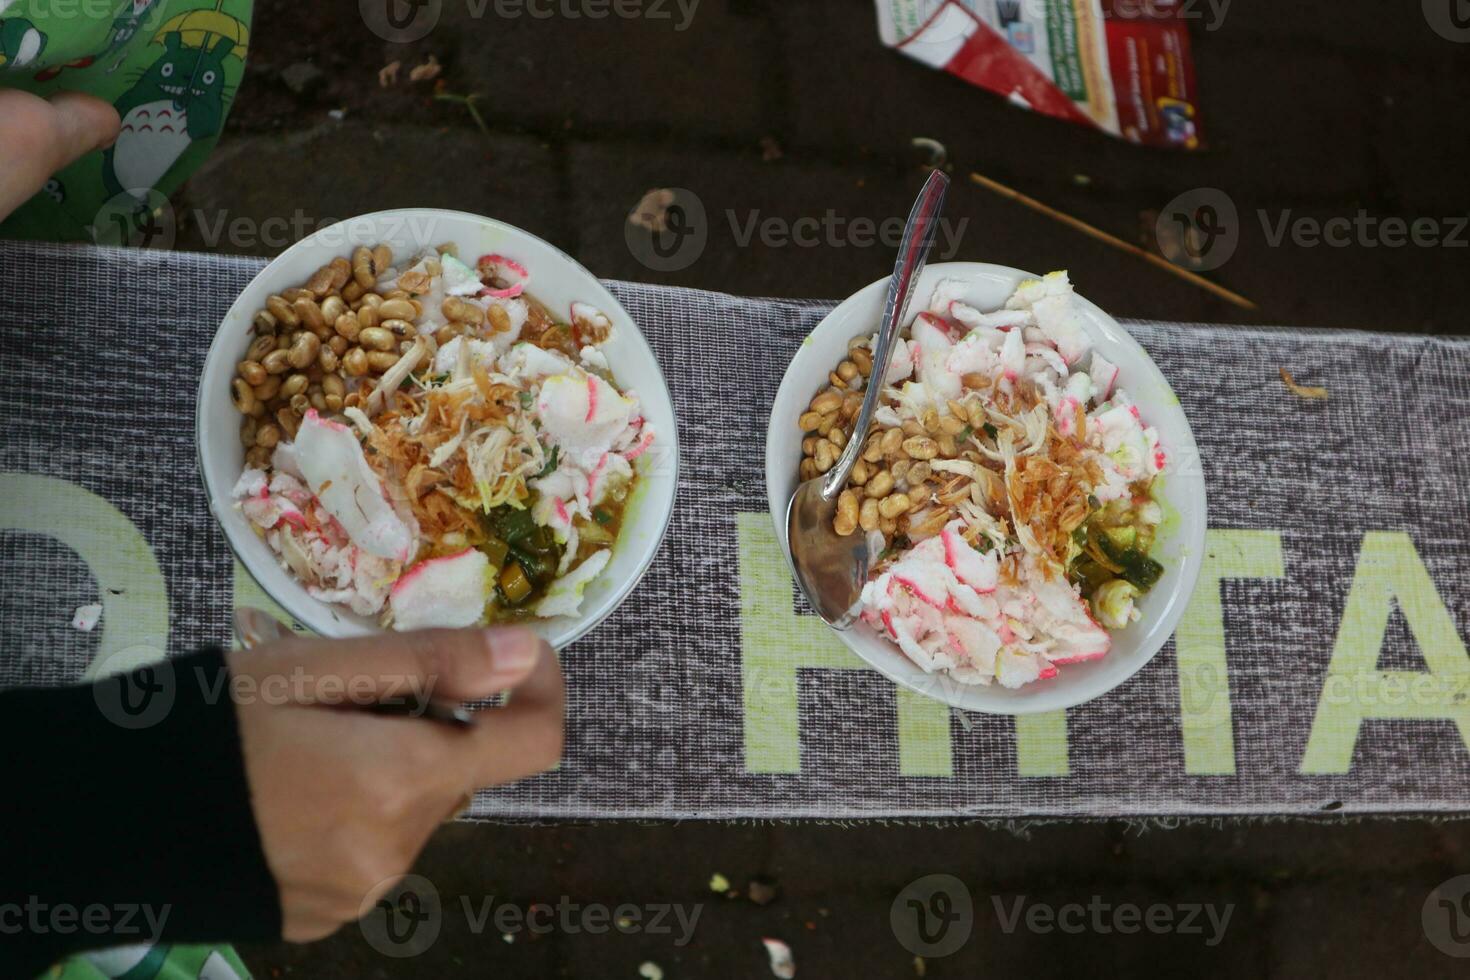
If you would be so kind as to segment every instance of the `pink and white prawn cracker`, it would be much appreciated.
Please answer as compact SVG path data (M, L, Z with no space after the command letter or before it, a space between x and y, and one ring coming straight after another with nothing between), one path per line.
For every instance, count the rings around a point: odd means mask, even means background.
M944 550L946 563L958 580L979 593L986 594L995 592L998 582L998 555L994 550L984 553L979 552L966 541L961 532L964 526L961 521L955 520L945 526L940 535Z
M1034 563L1028 562L1025 569L1031 592L1040 608L1035 616L1038 627L1053 638L1055 645L1044 654L1051 663L1064 665L1098 659L1106 655L1111 648L1112 640L1107 631L1093 620L1086 603L1075 588L1063 578L1045 576Z
M1006 304L1008 310L1029 312L1043 335L1055 345L1063 360L1069 365L1076 365L1091 348L1091 343L1075 309L1073 288L1065 271L1055 271L1045 275L1041 280L1027 280L1019 285Z
M1102 404L1111 398L1119 371L1118 367L1103 357L1100 353L1094 352L1091 361L1089 373L1093 383L1093 393L1097 403Z
M488 557L477 549L468 548L454 555L423 561L409 569L394 583L389 597L394 629L405 631L431 627L462 628L474 625L484 617L492 588L491 568Z
M1059 666L1105 657L1111 647L1111 637L1093 618L1075 586L1058 575L1046 576L1032 560L1021 565L1022 582L1000 585L998 551L978 552L963 537L964 522L955 520L938 534L911 547L862 590L863 619L895 642L906 656L927 672L946 672L962 683L999 684L1012 688L1057 676Z
M957 398L961 390L961 378L948 369L947 363L954 344L942 320L932 314L921 313L913 324L911 332L917 380L933 393L937 398L945 400Z
M592 373L578 371L553 376L543 382L537 401L537 410L547 436L566 453L574 456L589 468L610 449L629 426L637 406L636 401L621 394L607 381Z
M603 549L592 554L573 570L554 581L543 598L537 602L533 612L539 617L574 616L579 614L585 589L603 570L611 559L612 549Z
M305 528L308 522L301 508L310 502L310 494L289 474L278 472L267 485L265 471L247 467L235 485L233 493L244 516L260 529L269 530L284 522L298 528Z
M480 294L485 297L506 299L521 296L530 277L529 271L518 262L505 256L497 254L488 254L480 257L477 262L477 267L482 277L492 277L508 281L512 284L506 287L486 287Z
M392 506L376 473L371 468L355 435L344 425L321 418L314 410L308 410L295 440L297 462L309 487L326 511L339 522L353 544L372 555L405 563L410 558L416 545L417 531Z
M946 550L942 537L931 537L908 550L884 572L865 586L862 595L863 603L878 612L899 608L903 613L908 607L903 598L910 597L935 610L973 616L994 615L994 605L971 586L960 580L947 561ZM988 580L990 589L994 590L994 581L984 572L969 568L983 584Z
M574 301L570 307L570 321L574 327L584 331L590 331L598 337L598 343L603 343L612 338L614 331L613 324L609 317L600 310L586 302Z

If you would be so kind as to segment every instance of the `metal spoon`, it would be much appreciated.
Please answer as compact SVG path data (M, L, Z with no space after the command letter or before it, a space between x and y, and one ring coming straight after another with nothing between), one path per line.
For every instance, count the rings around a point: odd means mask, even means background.
M949 181L943 173L935 169L920 192L909 217L889 284L868 387L851 435L840 458L828 473L798 485L788 507L788 545L797 583L814 611L833 628L847 629L855 619L861 590L868 577L870 558L866 533L838 536L833 527L839 497L864 446L895 343L910 300L932 246Z
M352 704L354 708L376 714L395 716L422 717L454 727L465 727L474 725L473 715L459 704L423 698L409 691L392 701ZM236 609L234 616L235 632L242 646L247 649L290 637L294 634L269 613L254 607L243 606Z

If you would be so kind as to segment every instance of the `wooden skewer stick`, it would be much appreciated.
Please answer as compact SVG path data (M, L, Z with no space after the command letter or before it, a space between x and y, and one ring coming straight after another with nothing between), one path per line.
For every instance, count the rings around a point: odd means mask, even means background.
M1255 311L1258 307L1254 302L1193 272L1172 263L1166 259L1099 229L1077 218L1057 210L978 173L973 172L969 175L973 182L1020 204L1071 227L1093 238L1120 249L1214 294L1240 308Z

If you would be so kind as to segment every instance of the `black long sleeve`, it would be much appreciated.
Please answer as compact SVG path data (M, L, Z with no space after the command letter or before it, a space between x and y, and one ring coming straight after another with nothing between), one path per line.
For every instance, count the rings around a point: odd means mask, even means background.
M213 649L172 660L167 667L75 687L0 691L0 774L0 977L34 977L60 956L92 948L147 941L200 942L278 939L281 919L278 890L266 862L252 810L233 702L228 695L228 672L221 651Z

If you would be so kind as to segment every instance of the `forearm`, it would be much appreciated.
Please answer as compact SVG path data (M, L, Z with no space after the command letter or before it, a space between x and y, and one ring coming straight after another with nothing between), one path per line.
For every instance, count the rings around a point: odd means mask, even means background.
M173 660L146 682L136 674L133 686L115 678L98 684L58 689L23 689L0 693L0 745L4 746L5 793L0 796L0 944L35 973L57 956L87 948L154 940L201 941L276 938L281 930L279 896L264 856L253 813L225 666L217 650ZM151 702L141 692L152 687Z

